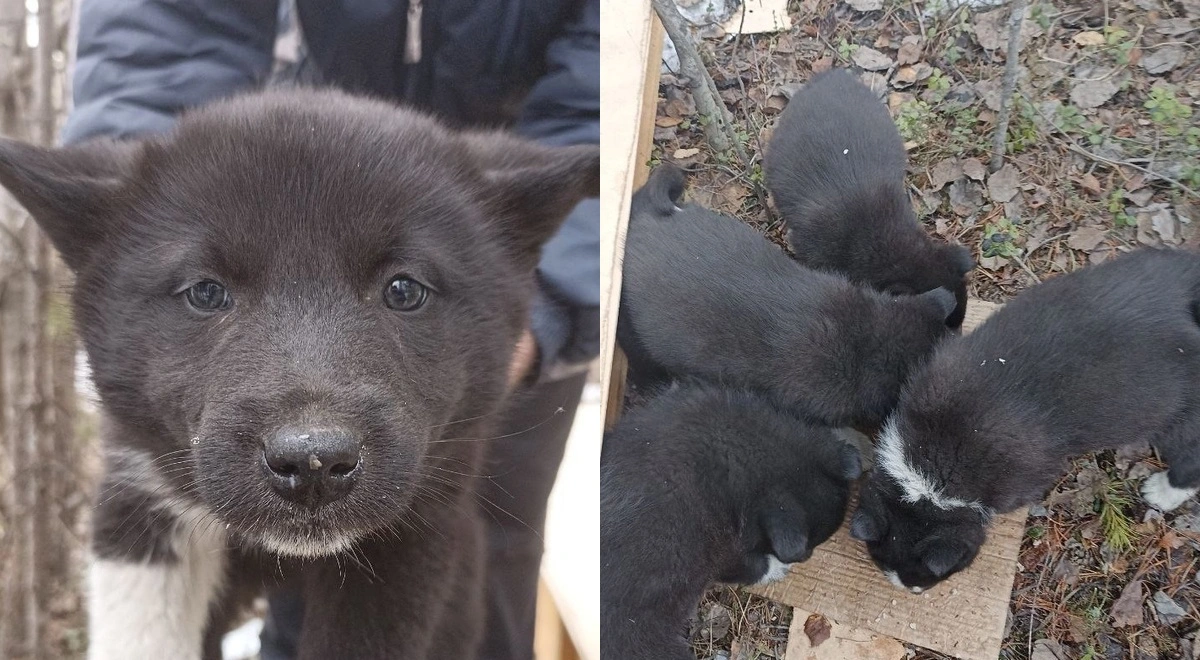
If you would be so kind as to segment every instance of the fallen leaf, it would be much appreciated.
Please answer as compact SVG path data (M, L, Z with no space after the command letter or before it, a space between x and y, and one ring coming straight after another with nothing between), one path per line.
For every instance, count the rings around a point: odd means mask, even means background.
M934 165L929 174L931 190L936 191L942 189L945 185L954 181L963 175L963 169L957 158L947 158Z
M1072 39L1075 43L1081 46L1100 46L1105 45L1106 41L1105 37L1101 33L1094 31L1083 31L1075 35Z
M786 107L788 99L782 94L776 94L769 97L763 105L764 114L770 115L774 115L779 113Z
M814 613L807 618L804 624L804 631L810 642L810 646L815 648L830 637L831 631L831 624L823 615Z
M913 85L917 80L917 73L915 68L910 66L904 66L897 70L892 82L893 86L900 88L904 88Z
M988 193L992 200L1003 203L1013 199L1019 191L1020 177L1018 170L1012 164L1007 164L990 176L987 183Z
M1197 29L1187 18L1173 18L1171 19L1162 19L1157 22L1154 29L1156 33L1172 36L1179 36Z
M1079 183L1082 189L1095 197L1101 196L1101 185L1097 178L1090 173L1085 173L1081 178Z
M1070 94L1071 102L1081 109L1089 109L1101 106L1113 97L1120 90L1110 77L1097 80L1086 80L1078 82L1072 87Z
M1143 611L1143 605L1142 580L1138 579L1126 584L1119 597L1114 603L1110 611L1114 626L1121 627L1141 626L1144 620Z
M922 53L919 36L909 35L904 38L897 54L897 65L905 65L915 63L919 61Z
M860 80L879 97L883 96L887 89L887 80L883 75L871 72L865 72L860 75Z
M1008 45L1009 25L1011 10L1005 7L991 11L977 14L973 22L973 28L977 41L981 47L987 50L998 50L1005 51ZM1023 19L1020 31L1020 45L1022 49L1032 40L1043 34L1044 30L1037 22L1030 20L1032 7L1027 7Z
M832 68L833 60L831 56L825 56L814 60L811 64L811 68L814 74L824 72Z
M1165 625L1173 625L1188 616L1188 611L1182 607L1164 591L1160 590L1154 594L1151 601L1158 617L1159 621Z
M1164 208L1155 213L1151 218L1151 225L1153 229L1161 238L1165 242L1174 244L1178 242L1178 226L1174 215L1170 208Z
M952 211L959 216L965 217L974 214L983 202L983 196L979 185L964 179L959 179L950 185L948 191Z
M913 101L915 98L912 94L903 92L893 92L888 94L887 104L890 112L896 114L899 108L903 106L906 103Z
M700 150L697 148L682 148L684 149L679 149L674 152L673 158L677 159L681 159L688 158L694 156L698 154Z
M1141 212L1136 215L1136 237L1138 242L1144 245L1154 247L1160 244L1159 240L1151 233L1153 229L1152 213Z
M719 603L713 603L704 610L698 620L693 624L697 626L696 630L701 638L709 640L720 640L728 634L732 625L732 620L729 610Z
M862 12L878 10L882 9L883 5L883 0L846 0L848 5L855 10Z
M968 178L978 181L983 181L986 176L986 169L982 162L974 158L968 158L961 161L963 172Z
M1185 53L1182 47L1172 45L1158 48L1141 58L1140 64L1148 74L1155 75L1166 73L1178 67L1185 60Z
M1154 194L1154 190L1150 188L1145 188L1132 192L1125 192L1124 197L1138 207L1144 207L1148 205Z
M887 49L891 47L891 42L889 34L880 34L873 43L873 46L878 49Z
M666 128L676 126L682 122L682 118L678 117L672 117L664 116L656 118L655 125L659 127Z
M985 105L990 109L997 112L1001 110L1001 88L1002 82L998 80L987 79L976 82L974 86L977 93L983 100ZM979 119L984 119L981 115Z
M866 71L877 71L889 69L893 64L893 60L882 52L866 46L861 46L853 52L852 58L855 64Z
M1067 244L1072 249L1089 252L1106 239L1106 232L1102 229L1095 227L1082 227L1075 230L1068 239Z

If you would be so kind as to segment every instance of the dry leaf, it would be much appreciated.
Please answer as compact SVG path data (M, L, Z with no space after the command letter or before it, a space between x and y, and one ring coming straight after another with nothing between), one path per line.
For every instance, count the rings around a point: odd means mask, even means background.
M697 148L685 148L683 149L679 149L674 152L673 158L677 159L681 159L688 158L694 156L698 154L700 150Z
M666 128L677 126L682 122L682 118L678 117L674 117L662 116L655 119L655 125L659 127Z
M787 105L787 99L781 94L776 94L771 96L770 96L762 106L764 114L771 115L779 114Z
M992 200L1003 203L1011 200L1019 193L1020 175L1016 167L1007 163L1004 167L990 176L987 183L988 193Z
M968 178L978 181L983 181L986 176L986 167L977 159L971 158L961 160L963 172Z
M811 68L814 74L827 71L832 68L833 60L831 56L825 56L811 62Z
M1143 605L1142 580L1136 580L1126 585L1110 610L1114 626L1121 627L1141 626L1143 622Z
M804 625L804 631L810 642L810 646L815 648L830 637L831 631L831 624L824 616L814 613L807 618Z
M1178 67L1185 60L1185 53L1182 47L1172 45L1158 48L1143 56L1140 61L1140 65L1145 69L1148 74L1155 75L1166 73Z
M1087 192L1093 196L1097 197L1101 196L1102 191L1100 183L1096 177L1090 173L1085 173L1080 181L1080 186Z
M1095 31L1085 31L1075 34L1072 41L1081 46L1100 46L1105 45L1106 41L1104 36L1100 33Z
M856 65L866 71L879 71L889 69L893 64L892 59L880 51L865 46L861 46L853 52L852 59Z
M892 85L898 88L903 88L913 85L917 80L917 74L914 68L910 66L904 66L899 69L893 78Z
M1073 231L1067 242L1068 246L1072 249L1089 252L1097 247L1106 238L1106 232L1102 229L1095 227L1082 227Z
M954 181L963 175L963 169L957 158L947 158L935 164L929 174L931 190L936 191L942 189L945 185Z
M1086 80L1078 82L1072 87L1070 94L1071 102L1081 109L1087 109L1099 107L1112 98L1120 90L1111 76L1098 80Z
M904 38L897 54L897 65L903 65L912 64L919 61L922 53L919 36L911 35Z

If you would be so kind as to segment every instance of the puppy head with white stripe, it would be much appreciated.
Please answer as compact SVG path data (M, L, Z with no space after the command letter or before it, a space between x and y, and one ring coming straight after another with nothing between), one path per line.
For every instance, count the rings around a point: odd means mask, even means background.
M861 490L859 506L851 521L851 537L865 542L872 559L896 586L918 593L971 565L986 537L986 527L992 512L975 501L947 494L945 483L939 482L938 477L913 465L905 454L902 430L906 426L894 416L884 428L877 449L875 468Z

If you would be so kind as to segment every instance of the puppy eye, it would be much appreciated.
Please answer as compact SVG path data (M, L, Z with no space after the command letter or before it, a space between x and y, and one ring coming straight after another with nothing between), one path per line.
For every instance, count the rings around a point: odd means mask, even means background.
M422 284L410 278L402 276L395 276L387 285L384 292L384 300L388 307L398 311L413 311L424 305L428 296L428 289Z
M225 287L219 283L211 280L203 280L185 290L185 296L189 305L196 310L204 312L212 312L224 310L231 306L232 298Z

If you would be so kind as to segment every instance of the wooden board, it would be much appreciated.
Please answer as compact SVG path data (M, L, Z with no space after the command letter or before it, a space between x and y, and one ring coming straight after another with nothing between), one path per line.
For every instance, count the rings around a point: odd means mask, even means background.
M652 141L663 36L661 26L653 14L649 0L622 0L601 3L601 49L605 62L601 69L601 91L604 107L601 117L601 140L603 157L601 164L601 364L605 427L610 427L620 413L625 376L624 361L616 348L615 333L621 285L621 262L631 194L645 180Z
M750 591L809 612L818 612L854 631L855 636L867 631L900 639L932 650L968 660L995 660L1000 652L1020 545L1024 532L1025 510L996 518L988 531L988 540L971 567L918 596L892 586L870 560L862 543L851 539L845 526L824 544L816 549L811 559L795 568L783 581ZM971 330L999 306L980 301L971 301L964 327Z

